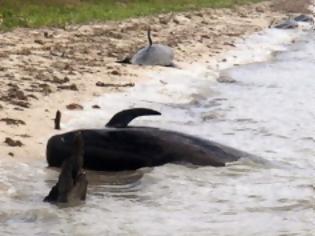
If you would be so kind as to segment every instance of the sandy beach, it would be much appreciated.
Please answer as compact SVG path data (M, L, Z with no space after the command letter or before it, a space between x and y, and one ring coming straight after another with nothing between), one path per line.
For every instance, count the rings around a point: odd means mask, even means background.
M247 6L243 6L232 9L206 9L199 11L155 16L128 20L121 22L98 23L86 25L78 25L68 26L63 29L44 28L38 29L17 29L13 31L0 34L0 76L2 83L0 90L0 107L1 111L0 124L0 150L1 158L12 158L26 161L45 158L45 149L47 138L56 133L53 120L57 110L63 111L67 109L83 109L79 105L93 98L103 94L126 89L147 80L146 72L153 70L163 70L163 67L146 67L117 64L115 61L129 55L147 44L146 29L151 25L153 40L171 46L175 51L175 63L180 67L184 68L195 62L209 63L215 68L223 54L227 51L235 47L235 41L248 35L268 27L273 22L280 21L288 16L288 11L279 11L279 7L275 9L271 1ZM94 109L102 109L100 106Z

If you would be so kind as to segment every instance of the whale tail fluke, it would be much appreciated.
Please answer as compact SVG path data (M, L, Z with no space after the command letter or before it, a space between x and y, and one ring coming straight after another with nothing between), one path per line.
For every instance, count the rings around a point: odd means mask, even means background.
M149 47L151 47L153 43L151 36L151 27L148 27L147 34L149 45Z
M54 203L73 203L85 200L87 189L88 182L87 181L86 175L82 170L83 165L84 145L83 138L81 132L77 132L75 135L73 144L72 149L72 155L70 156L63 162L61 172L57 184L54 186L52 188L48 195L44 199L44 201Z

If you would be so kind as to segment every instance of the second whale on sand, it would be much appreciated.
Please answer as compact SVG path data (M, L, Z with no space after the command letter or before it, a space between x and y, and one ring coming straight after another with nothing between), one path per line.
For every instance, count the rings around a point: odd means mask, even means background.
M128 57L118 62L122 63L140 65L149 65L168 66L174 66L173 60L174 58L174 54L173 49L165 45L161 44L157 44L152 42L151 33L151 29L149 28L147 32L148 42L149 40L149 45L139 50L135 55L130 58L131 57Z

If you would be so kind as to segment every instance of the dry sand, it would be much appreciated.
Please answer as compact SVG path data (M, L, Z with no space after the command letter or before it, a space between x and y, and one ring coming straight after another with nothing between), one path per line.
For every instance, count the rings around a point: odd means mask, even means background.
M9 32L0 34L0 77L2 84L0 90L0 155L2 159L11 158L24 160L45 159L45 146L48 137L56 132L53 128L53 120L57 109L65 111L67 105L74 103L79 104L89 100L93 97L114 91L121 90L147 79L145 73L152 70L164 70L159 67L145 67L116 64L116 60L135 52L138 48L146 45L146 30L149 24L153 31L153 41L164 43L175 49L176 63L183 67L197 61L206 62L210 57L214 63L217 56L234 47L235 40L268 27L270 23L286 17L287 12L281 12L279 5L272 8L274 2L263 3L229 9L206 9L187 13L169 14L117 22L69 26L64 29L43 28L39 29L19 29ZM103 83L108 86L96 86Z

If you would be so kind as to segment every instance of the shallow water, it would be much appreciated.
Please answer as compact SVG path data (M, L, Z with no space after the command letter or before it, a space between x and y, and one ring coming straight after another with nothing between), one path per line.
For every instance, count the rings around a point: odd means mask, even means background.
M187 132L250 152L268 161L268 163L252 160L242 160L222 168L205 167L197 168L170 164L155 168L142 170L137 173L123 173L113 176L103 175L96 180L97 176L94 172L88 173L91 179L86 203L73 208L60 208L41 202L56 180L58 172L46 169L44 161L29 165L13 161L0 161L0 235L255 235L315 235L315 221L315 172L315 122L315 37L314 32L284 31L270 30L253 36L240 44L237 50L226 55L227 63L220 66L222 75L232 78L235 83L219 83L213 80L217 75L204 65L195 65L188 69L182 71L170 69L163 73L153 73L149 75L154 79L127 92L102 97L92 101L86 107L98 103L102 110L87 109L79 113L70 112L65 115L71 120L62 126L69 129L87 127L102 127L115 112L128 107L143 106L161 110L163 117L142 118L137 120L133 124L150 125ZM224 70L234 63L253 63ZM297 39L294 44L288 45L293 39Z

